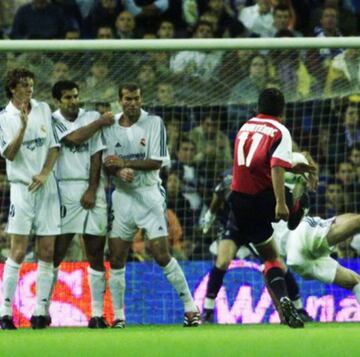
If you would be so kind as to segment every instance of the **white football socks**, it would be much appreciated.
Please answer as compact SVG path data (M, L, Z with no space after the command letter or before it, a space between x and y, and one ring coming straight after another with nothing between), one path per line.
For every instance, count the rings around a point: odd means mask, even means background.
M111 269L110 272L109 286L111 294L113 308L114 314L114 319L125 320L124 308L125 286L126 288L125 275L125 267L121 269Z
M103 316L104 301L104 297L106 288L105 273L104 271L97 271L93 269L89 265L88 270L88 278L90 287L91 295L92 317L99 317Z
M46 315L52 288L53 284L54 272L53 263L49 263L38 259L38 264L36 284L36 306L33 315L36 316L44 316Z
M4 315L12 316L12 304L16 289L19 278L20 265L18 264L10 258L7 258L4 269L3 278L3 300L0 311L0 316L6 316Z
M194 312L198 311L198 310L193 299L190 291L184 274L181 268L176 259L172 257L170 261L163 269L165 275L172 286L174 287L184 304L184 308L185 312Z
M45 313L46 315L50 315L49 311L52 299L53 294L58 278L59 271L59 267L53 269L53 277L51 287L48 298L48 303L47 301Z

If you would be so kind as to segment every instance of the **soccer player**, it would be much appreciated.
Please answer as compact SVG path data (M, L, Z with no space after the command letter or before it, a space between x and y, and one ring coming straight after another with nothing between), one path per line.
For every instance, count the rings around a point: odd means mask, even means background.
M26 69L22 68L17 68L8 72L5 81L5 89L9 102L4 111L0 113L0 153L6 160L7 177L10 183L10 206L7 231L10 235L11 243L10 253L5 265L3 277L3 300L0 310L0 325L2 329L16 329L12 317L12 303L19 277L20 266L24 259L28 243L28 237L32 229L37 237L37 251L38 265L36 285L36 305L30 323L35 330L47 327L46 308L53 278L53 259L55 236L60 234L60 207L57 187L53 169L58 153L58 145L53 134L50 107L45 103L32 99L34 80L34 74Z
M52 87L52 94L59 108L53 114L54 133L61 144L57 166L56 174L59 185L61 204L61 235L56 237L54 260L55 277L54 286L58 273L59 266L62 261L75 234L82 234L89 263L88 273L92 302L92 316L87 327L94 328L104 328L108 326L103 316L103 301L106 288L104 262L104 254L105 238L107 230L107 206L105 194L104 175L102 175L102 152L105 148L101 138L101 128L113 124L113 114L109 112L105 113L101 116L98 112L79 109L79 87L74 81L59 81Z
M360 214L347 213L328 219L322 219L319 217L312 217L308 216L304 218L296 229L291 232L283 222L274 223L274 235L279 244L281 255L286 256L286 264L294 271L306 279L315 279L328 284L335 284L353 292L359 305L360 303L360 275L353 271L342 266L334 259L329 256L337 244L360 233Z
M159 177L159 169L170 162L166 144L166 132L162 119L141 109L142 103L141 90L137 84L126 84L119 87L119 99L123 112L115 115L115 124L103 131L107 148L104 163L105 167L115 178L115 190L112 195L113 221L109 242L110 260L111 271L109 284L111 293L115 318L112 327L119 328L125 327L124 301L125 287L125 266L128 254L134 235L138 228L143 229L149 241L149 248L155 260L163 269L165 275L177 292L184 305L184 326L198 326L200 318L199 312L194 302L183 272L176 259L170 255L168 247L168 235L165 211L165 192L161 185L161 181Z
M223 180L216 186L213 195L209 208L201 222L203 234L207 234L210 228L217 218L219 225L219 240L214 242L209 249L217 256L215 265L210 272L207 288L206 296L204 304L203 321L206 323L214 323L214 317L215 300L222 285L225 274L232 260L240 253L244 246L239 246L239 242L235 239L233 240L229 237L224 238L223 234L229 213L229 205L227 201L231 191L230 186L232 179L231 170L224 171ZM303 307L298 286L290 270L286 268L285 277L285 281L289 296L302 320L305 322L313 321ZM258 257L258 254L252 245L251 249ZM250 250L244 251L242 252L250 253Z
M270 88L262 91L259 96L258 105L258 115L248 121L240 128L235 141L232 186L232 191L229 198L230 208L230 213L224 236L243 243L253 243L264 263L264 277L270 293L289 327L297 328L303 327L303 322L288 296L285 281L285 268L280 258L276 244L272 236L273 230L271 225L273 221L282 219L287 221L289 217L289 210L285 198L284 173L286 169L292 169L292 141L288 129L281 123L285 105L284 96L278 89ZM218 270L218 281L225 272ZM310 170L310 165L304 165L301 169Z

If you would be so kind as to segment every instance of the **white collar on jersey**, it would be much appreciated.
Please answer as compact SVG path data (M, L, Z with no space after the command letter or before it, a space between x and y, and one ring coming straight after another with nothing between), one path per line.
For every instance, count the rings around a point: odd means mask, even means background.
M141 119L142 120L149 115L148 112L142 109L141 110L141 111L139 119L137 121L138 123ZM121 112L115 115L115 120L118 121L119 121L121 117L123 114L123 112Z
M67 120L61 113L60 109L58 109L52 113L52 116L59 119L66 120L67 122ZM82 116L86 112L83 108L79 108L79 111L77 116L75 120Z
M8 105L6 107L6 111L7 111L14 114L19 114L20 112L20 110L16 108L12 101L9 101ZM32 99L30 100L31 108L34 108L39 106L39 105L38 101L34 100L36 99Z

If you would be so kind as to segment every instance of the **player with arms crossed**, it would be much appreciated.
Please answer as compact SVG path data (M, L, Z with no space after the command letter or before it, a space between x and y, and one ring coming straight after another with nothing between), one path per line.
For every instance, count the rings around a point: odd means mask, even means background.
M104 295L106 288L104 258L105 237L107 230L107 205L106 201L104 175L102 175L102 152L105 148L101 138L101 128L113 124L113 114L109 112L102 115L94 111L86 111L79 108L79 87L74 81L59 81L52 87L52 94L59 108L53 114L53 123L55 135L61 144L59 156L57 163L57 177L59 185L61 204L61 235L56 238L54 261L55 273L54 286L57 278L59 266L62 261L75 234L82 234L89 263L88 274L92 303L92 317L89 322L89 328L106 328L107 324L103 316Z
M23 262L28 244L28 237L32 229L37 237L37 249L38 267L36 283L36 307L31 319L31 325L35 330L47 327L46 308L53 278L53 262L55 235L60 234L60 208L58 192L53 168L58 155L58 145L53 134L50 107L45 103L32 99L34 80L34 74L26 69L18 68L7 73L5 84L5 89L7 96L10 100L4 111L0 113L0 153L6 160L7 177L10 183L10 207L7 231L10 235L11 243L10 254L5 264L3 279L3 300L0 313L1 317L0 324L2 329L16 329L12 317L12 303L19 277L20 264Z
M159 169L170 161L166 143L166 132L162 119L157 116L151 115L141 109L142 102L141 89L135 84L126 84L119 87L119 100L124 112L115 115L115 124L104 130L105 141L107 146L104 164L108 171L115 176L115 190L112 195L113 221L109 242L110 260L111 271L109 284L112 298L115 318L113 327L125 328L124 302L125 286L125 266L128 254L134 235L139 228L143 229L149 241L149 248L155 260L163 269L165 275L178 294L184 304L184 326L199 326L200 316L189 289L185 276L176 259L169 254L168 243L167 222L165 212L165 192L161 185L159 174Z
M232 192L229 197L230 213L224 236L232 240L237 240L242 243L253 243L264 263L264 278L276 305L278 304L288 326L295 328L303 327L303 322L288 296L285 281L285 268L280 258L276 244L272 236L273 230L271 225L273 221L282 219L287 221L289 217L289 209L286 203L284 180L285 170L295 170L292 166L292 141L289 131L281 122L284 111L285 103L283 94L277 89L272 88L263 90L259 95L257 116L249 120L240 128L235 141L232 187ZM313 169L308 165L303 165L296 168L304 171ZM218 274L223 275L224 271L219 270Z

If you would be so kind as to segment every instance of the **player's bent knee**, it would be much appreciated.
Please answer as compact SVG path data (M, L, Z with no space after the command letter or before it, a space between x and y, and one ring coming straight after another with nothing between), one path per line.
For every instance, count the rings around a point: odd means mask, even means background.
M20 249L15 249L11 250L11 254L10 255L12 260L16 262L17 264L21 264L24 261L26 253L26 250L22 249L18 248Z
M103 271L104 269L104 261L103 254L99 255L93 256L88 256L88 260L91 268L98 271Z
M265 261L264 263L264 267L263 274L266 275L270 269L277 268L281 269L281 270L285 271L285 267L281 260L274 260L272 261Z
M38 252L38 257L39 259L44 261L50 263L54 261L54 250L48 249L50 250L40 249Z

